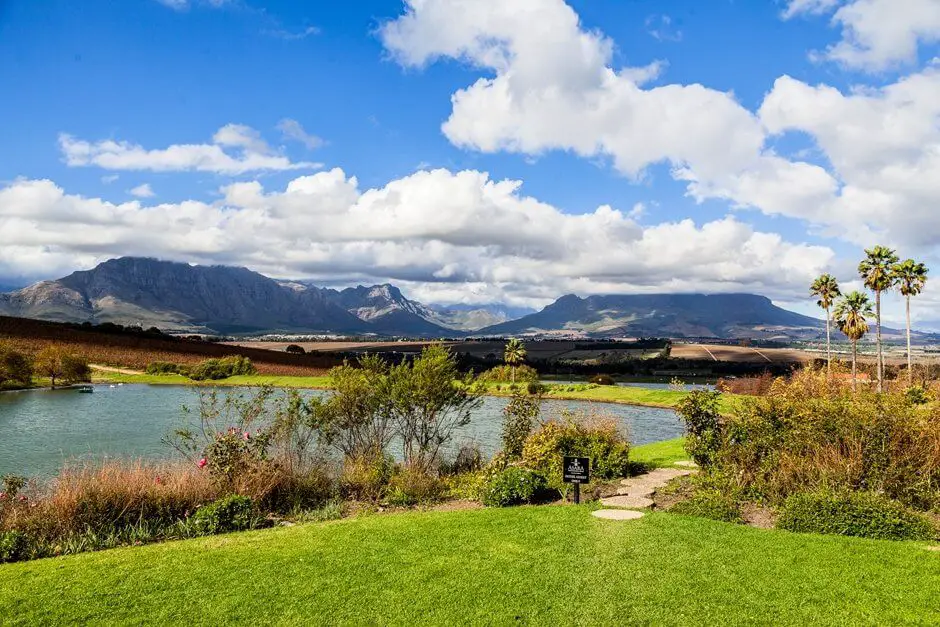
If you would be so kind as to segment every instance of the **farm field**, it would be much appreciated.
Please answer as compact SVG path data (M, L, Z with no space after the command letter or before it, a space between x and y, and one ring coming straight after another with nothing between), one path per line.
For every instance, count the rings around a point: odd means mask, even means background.
M348 519L62 557L0 566L0 614L8 625L92 623L187 624L619 624L687 625L692 624L934 624L940 620L935 591L940 587L940 557L923 543L878 541L770 531L665 513L651 513L634 522L604 521L591 517L592 506L568 505L364 515Z
M759 348L713 344L696 344L674 343L671 352L671 357L679 359L713 361L756 363L803 363L818 357L816 354L794 349L766 348Z

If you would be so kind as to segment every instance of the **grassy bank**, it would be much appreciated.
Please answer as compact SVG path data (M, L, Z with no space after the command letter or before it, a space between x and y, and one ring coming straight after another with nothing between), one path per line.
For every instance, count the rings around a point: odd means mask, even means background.
M629 624L866 624L937 623L940 617L935 595L940 583L940 555L916 543L895 543L768 531L666 514L653 514L629 523L596 520L587 506L551 506L442 512L416 512L366 517L0 566L0 614L7 625L98 622L148 624Z
M266 385L289 388L330 389L330 380L328 376L284 376L254 375L236 376L216 381L197 382L180 375L162 375L128 374L94 370L94 380L99 382L114 383L118 382L159 385L261 386ZM688 393L680 391L647 389L636 387L601 386L594 388L574 391L552 390L544 397L551 399L566 400L576 400L668 408L674 407ZM491 383L487 385L488 394L496 396L509 396L508 385ZM722 408L727 409L733 401L733 395L722 395Z
M669 467L680 461L688 461L689 457L684 448L684 437L669 440L631 447L629 459L633 462L644 464L651 467Z

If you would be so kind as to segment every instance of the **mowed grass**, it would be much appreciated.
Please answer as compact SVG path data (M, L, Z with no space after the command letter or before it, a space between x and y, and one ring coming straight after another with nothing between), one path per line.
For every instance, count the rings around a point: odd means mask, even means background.
M935 624L940 621L940 555L919 544L791 534L666 514L652 514L633 522L601 521L590 516L590 506L530 507L380 515L0 566L0 615L6 625L82 623L185 624L767 624Z
M297 388L326 389L330 387L330 381L329 376L287 376L265 375L239 375L220 380L208 381L194 381L181 375L171 374L164 375L130 374L117 373L99 370L93 370L93 380L114 383L161 385L184 385L255 387L266 385L283 388Z
M676 438L674 439L642 445L632 447L630 451L630 460L637 463L641 463L651 467L667 467L672 466L679 461L686 461L690 459L684 448L684 438Z

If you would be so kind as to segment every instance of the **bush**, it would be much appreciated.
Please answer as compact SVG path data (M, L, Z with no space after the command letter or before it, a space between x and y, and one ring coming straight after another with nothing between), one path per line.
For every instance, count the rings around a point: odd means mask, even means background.
M615 419L578 416L569 413L564 415L564 421L551 421L544 423L526 439L522 453L522 464L545 478L548 486L565 495L570 487L562 481L563 456L579 456L591 458L591 477L604 480L627 476L630 472L629 443L620 432Z
M526 389L528 394L534 396L539 396L545 393L547 389L545 385L538 381L531 381L527 384Z
M26 387L32 384L33 368L32 361L24 354L14 349L3 344L0 344L0 388L7 386L16 387Z
M604 374L597 374L599 375L592 376L589 380L590 383L598 385L607 386L612 386L616 385L616 381L610 375Z
M205 360L195 365L191 370L188 376L194 380L218 380L240 375L252 375L257 372L251 361L245 357L236 355L218 359L213 358Z
M488 507L503 507L533 502L538 494L545 486L545 481L540 475L526 468L515 466L510 466L493 474L488 478L482 490L482 504Z
M382 456L350 458L344 461L340 482L340 489L344 498L363 501L378 501L383 497L386 487L391 479L394 468L394 462L389 456Z
M442 462L439 468L440 475L457 475L467 473L476 472L480 470L484 467L484 456L479 446L475 443L464 443L460 446L452 462Z
M899 503L881 495L867 492L842 492L818 491L793 494L786 499L777 524L778 528L791 531L895 540L928 540L936 537L937 531L927 517L911 510Z
M406 467L391 477L386 490L386 500L390 505L407 506L432 503L442 500L446 493L446 486L439 478L435 476L418 469Z
M513 379L513 368L508 365L500 365L483 372L479 377L479 381L490 382L511 382L520 383L537 382L539 379L538 371L533 367L525 365L519 365L515 367L515 375Z
M246 530L255 526L255 516L251 499L245 496L237 495L230 495L198 508L192 517L191 522L197 533L207 535Z
M714 491L699 491L691 499L678 503L669 509L670 513L701 517L723 522L736 523L743 522L740 509L735 501L722 493Z
M170 362L155 361L148 364L145 373L151 375L159 375L182 374L181 365Z
M696 390L690 393L677 404L676 412L686 423L685 449L690 456L701 468L706 469L711 467L722 444L721 423L719 411L720 392L716 392Z
M26 535L16 530L0 532L0 563L11 562L17 561L26 557L28 541Z
M298 354L302 355L306 353L305 349L303 347L296 344L289 344L285 349L286 353Z
M908 401L909 402L914 405L923 405L929 403L931 399L927 389L921 386L914 386L909 388L905 391L905 395Z
M502 433L501 433L503 452L509 460L516 460L521 458L524 445L531 432L534 425L540 414L540 402L536 399L518 394L514 394L512 398L503 411Z

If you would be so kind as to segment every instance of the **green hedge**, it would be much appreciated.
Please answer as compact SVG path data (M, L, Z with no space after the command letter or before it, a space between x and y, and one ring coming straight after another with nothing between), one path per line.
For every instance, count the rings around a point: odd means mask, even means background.
M840 535L893 540L928 540L936 537L937 531L927 517L909 509L897 502L880 495L866 492L853 492L840 493L821 491L794 494L786 499L777 524L778 528L798 532Z

